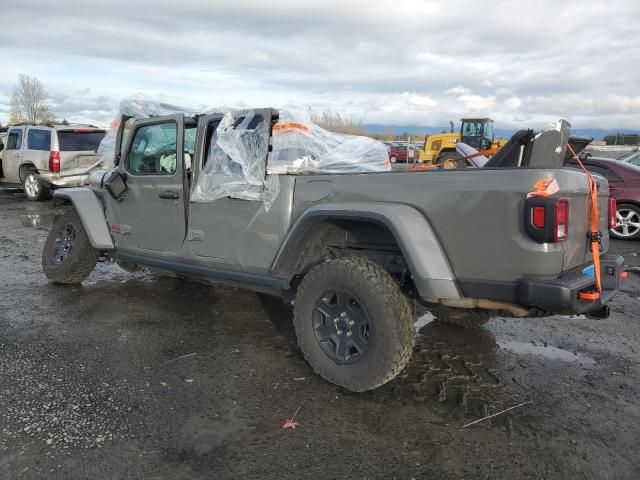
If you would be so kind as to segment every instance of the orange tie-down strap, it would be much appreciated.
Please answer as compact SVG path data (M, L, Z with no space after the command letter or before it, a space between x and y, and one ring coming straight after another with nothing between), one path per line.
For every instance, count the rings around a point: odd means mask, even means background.
M489 149L472 154L466 156L453 159L457 161L460 160L465 160L485 155L493 154L499 151L501 147L496 147ZM421 171L433 169L441 167L441 164L423 164L417 165L417 156L411 168L408 170L413 171Z
M589 238L591 243L591 247L594 266L594 273L597 291L602 292L600 273L601 273L600 256L600 242L601 234L599 230L599 219L598 196L597 183L589 171L585 167L571 146L567 143L567 147L573 156L587 176L589 187L589 207L590 227Z

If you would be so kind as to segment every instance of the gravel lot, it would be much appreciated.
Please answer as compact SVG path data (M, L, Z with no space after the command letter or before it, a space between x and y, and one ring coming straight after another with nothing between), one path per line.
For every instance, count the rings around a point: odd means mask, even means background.
M240 290L160 277L145 271L130 273L103 262L81 287L49 286L41 271L40 255L54 212L50 203L30 203L19 194L4 192L0 198L0 478L78 479L83 478L154 478L159 479L224 478L513 479L585 478L592 479L639 478L640 466L640 275L633 272L613 304L609 320L555 317L525 320L495 319L482 329L464 330L420 319L418 344L412 362L399 378L374 392L353 395L314 376L297 349L291 325L291 310L279 301ZM612 250L625 255L627 265L640 267L640 243L612 242ZM468 422L524 402L533 402L464 429ZM282 429L282 422L299 408L297 429Z

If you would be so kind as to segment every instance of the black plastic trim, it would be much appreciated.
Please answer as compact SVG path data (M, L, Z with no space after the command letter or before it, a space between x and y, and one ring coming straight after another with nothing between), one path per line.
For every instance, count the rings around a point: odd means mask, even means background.
M109 256L117 260L168 270L188 277L230 283L249 289L279 293L290 288L289 281L285 278L248 272L235 271L179 260L174 260L121 251L109 252Z
M599 310L612 299L618 291L620 279L620 274L624 269L624 259L620 256L608 254L601 256L601 282L603 290L600 295L600 299L595 301L586 301L578 298L578 292L592 288L596 284L593 277L582 273L584 266L565 272L557 278L524 278L514 282L498 282L463 279L457 280L465 297L490 299L515 303L528 308L537 308L551 314L579 314Z

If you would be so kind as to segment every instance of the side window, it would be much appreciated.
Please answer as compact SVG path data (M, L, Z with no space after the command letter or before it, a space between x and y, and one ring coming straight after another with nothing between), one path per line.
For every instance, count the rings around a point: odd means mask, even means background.
M143 126L135 130L133 139L127 160L126 168L133 174L162 175L173 175L176 171L177 147L177 126L174 121L165 123Z
M36 129L30 128L27 133L27 148L33 150L38 150L49 151L51 143L51 132L48 130Z
M6 150L17 150L21 149L22 145L22 129L14 129L10 130L7 138L7 143Z

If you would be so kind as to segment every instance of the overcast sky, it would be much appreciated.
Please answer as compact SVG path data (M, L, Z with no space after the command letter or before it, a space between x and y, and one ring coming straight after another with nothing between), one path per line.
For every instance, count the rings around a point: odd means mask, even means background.
M3 0L0 10L0 121L6 123L13 86L20 73L37 76L46 86L54 113L61 118L107 124L122 96L142 93L181 105L206 108L219 105L297 107L337 111L363 123L441 125L468 113L493 116L498 126L541 125L566 116L575 127L640 128L640 0L610 0L606 2L559 0L507 1L319 0L207 0L59 1Z

